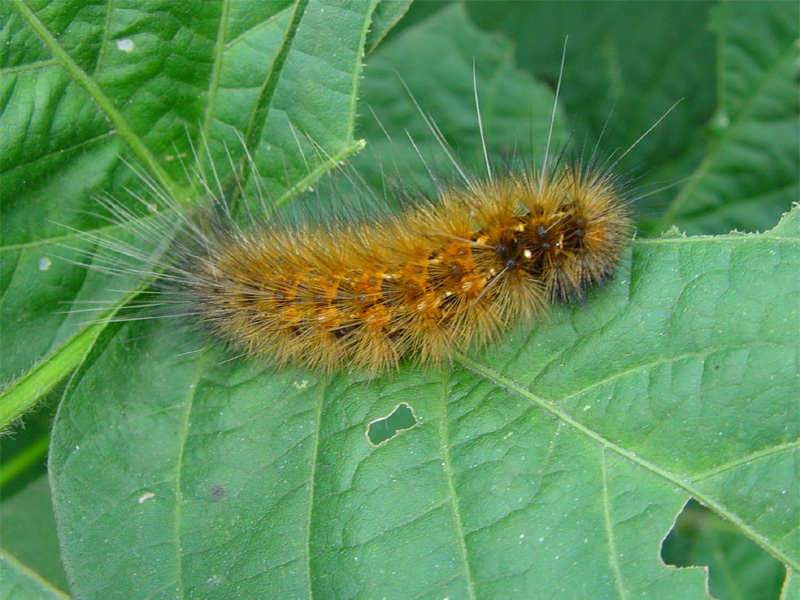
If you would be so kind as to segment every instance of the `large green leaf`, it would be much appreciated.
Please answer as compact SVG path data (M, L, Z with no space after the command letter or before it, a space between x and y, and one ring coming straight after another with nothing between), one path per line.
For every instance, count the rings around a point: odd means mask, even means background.
M797 380L800 284L800 211L796 211L769 234L649 240L632 245L628 265L588 310L556 311L547 327L514 331L505 343L442 374L405 370L393 378L367 382L351 374L324 381L299 371L262 371L257 364L218 365L220 354L176 356L184 346L153 326L124 328L94 361L60 411L51 452L52 480L67 564L79 595L104 597L113 592L216 597L397 595L502 597L533 588L556 597L610 598L647 592L657 597L704 598L703 572L666 568L658 559L659 544L690 495L716 510L793 568L799 565L797 491L798 427ZM366 440L367 424L390 413L402 401L413 409L419 424L376 448Z

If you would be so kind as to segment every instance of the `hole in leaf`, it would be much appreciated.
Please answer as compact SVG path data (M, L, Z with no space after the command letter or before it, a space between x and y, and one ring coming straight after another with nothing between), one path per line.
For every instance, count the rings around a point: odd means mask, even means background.
M374 446L382 444L396 436L400 432L412 428L417 424L417 420L411 407L405 403L400 403L391 414L386 417L371 422L368 426L367 433L367 437L370 443Z
M662 543L661 558L666 564L680 567L695 566L708 566L709 578L709 590L712 596L719 600L730 600L744 598L755 600L779 600L786 573L784 565L738 530L735 526L700 504L695 499L690 499L677 518L674 526Z

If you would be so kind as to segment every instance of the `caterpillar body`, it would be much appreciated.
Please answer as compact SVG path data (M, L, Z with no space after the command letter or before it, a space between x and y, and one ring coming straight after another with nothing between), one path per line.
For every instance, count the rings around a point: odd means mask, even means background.
M550 302L584 297L585 289L602 281L613 272L629 230L629 221L621 190L610 170L576 164L480 179L470 177L465 185L444 187L434 200L420 199L396 213L376 219L348 220L342 216L298 224L259 222L248 230L214 218L212 226L186 226L173 259L162 265L167 292L190 304L189 311L211 334L237 352L279 364L300 364L326 373L348 366L375 373L394 369L405 356L423 363L439 364L473 344L486 344L511 324L540 316Z

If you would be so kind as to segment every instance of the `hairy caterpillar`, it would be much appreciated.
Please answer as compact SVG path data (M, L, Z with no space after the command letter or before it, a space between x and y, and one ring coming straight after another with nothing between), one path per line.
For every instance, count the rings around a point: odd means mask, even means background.
M178 305L217 340L239 354L260 358L270 364L296 364L327 372L350 366L373 373L393 370L405 356L424 364L439 364L474 344L487 344L515 322L532 322L551 302L585 298L585 290L611 276L631 227L623 191L610 166L591 160L561 158L548 166L549 142L541 168L528 164L494 174L485 146L486 176L468 173L452 158L461 179L450 183L437 182L436 198L427 198L422 192L404 190L405 204L398 212L369 217L341 213L290 224L281 219L254 218L250 227L238 227L225 206L216 216L206 212L197 220L182 215L179 232L169 257L150 266L162 272L158 303ZM138 234L157 238L167 231L151 226ZM480 127L477 87L475 99Z
M538 315L549 301L583 296L584 288L602 281L614 270L628 226L625 208L611 174L571 164L559 170L513 174L443 190L434 203L423 202L380 220L349 223L338 217L332 224L258 225L253 229L221 228L191 237L196 249L189 264L170 263L166 271L183 275L175 278L198 319L216 338L249 355L266 356L270 361L299 363L327 371L349 363L372 372L394 368L402 356L411 355L424 362L439 362L475 341L488 342L510 323Z

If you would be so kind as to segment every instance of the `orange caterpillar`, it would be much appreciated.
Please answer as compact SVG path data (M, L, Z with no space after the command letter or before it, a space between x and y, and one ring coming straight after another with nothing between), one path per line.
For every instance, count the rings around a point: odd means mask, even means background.
M193 313L212 335L242 354L266 358L267 362L301 364L326 373L349 365L375 373L393 369L407 355L423 363L439 363L474 343L485 344L513 322L533 319L552 301L583 297L585 288L600 282L612 273L630 229L627 211L611 172L581 165L467 181L465 186L444 188L434 202L422 201L384 219L349 222L343 216L326 223L288 225L284 223L263 224L247 231L231 225L186 228L189 244L176 260L166 266L166 277L191 304Z
M347 212L292 225L280 220L258 220L246 231L235 224L223 203L216 215L198 219L184 217L176 204L154 181L147 180L150 191L179 214L179 235L169 258L154 261L131 247L88 235L112 251L144 262L146 270L122 266L112 259L100 267L113 272L159 273L161 289L152 291L160 300L131 303L128 307L176 306L237 353L275 364L296 364L327 373L352 366L374 374L394 370L406 356L423 364L440 364L473 345L487 344L514 323L532 320L543 313L551 302L585 298L585 289L611 276L632 228L626 203L612 168L673 110L674 105L610 166L561 160L554 167L547 162L555 112L554 105L542 168L531 167L494 176L484 140L476 87L475 100L487 175L485 179L467 174L452 156L436 127L418 110L462 179L460 185L439 186L434 200L416 193L403 210L376 218L354 218ZM145 224L115 202L105 201L106 207L152 242L172 238L175 229L166 220Z

